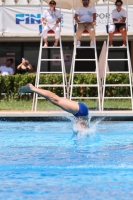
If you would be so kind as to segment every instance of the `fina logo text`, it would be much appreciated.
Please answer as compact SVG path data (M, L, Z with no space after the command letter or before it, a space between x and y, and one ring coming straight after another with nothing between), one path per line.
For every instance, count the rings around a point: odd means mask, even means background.
M41 14L16 14L16 24L20 24L21 22L27 24L40 24Z

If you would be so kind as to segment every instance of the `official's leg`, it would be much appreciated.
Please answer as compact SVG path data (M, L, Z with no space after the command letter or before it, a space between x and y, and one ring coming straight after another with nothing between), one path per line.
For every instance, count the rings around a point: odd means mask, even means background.
M58 44L59 39L60 35L60 27L59 26L55 26L55 28L54 26L52 30L55 32L55 41L54 46L57 46Z
M95 31L94 26L90 23L89 23L86 28L90 35L90 40L94 42L95 35Z
M114 33L116 29L115 25L113 24L112 24L108 27L109 37L109 45L112 46L113 46L112 40L113 40Z
M113 39L114 33L109 33L109 45L112 46L113 45L112 41Z
M119 30L122 35L123 41L123 43L126 47L127 44L126 43L127 31L125 26L121 26L119 29Z
M44 45L46 48L47 46L47 34L50 29L49 27L45 25L43 31Z
M88 23L86 27L86 30L89 32L90 36L90 46L94 47L95 46L94 42L95 34L94 26L90 23Z
M77 41L80 41L82 34L85 29L85 28L84 24L80 23L82 24L78 24L78 26L76 34Z

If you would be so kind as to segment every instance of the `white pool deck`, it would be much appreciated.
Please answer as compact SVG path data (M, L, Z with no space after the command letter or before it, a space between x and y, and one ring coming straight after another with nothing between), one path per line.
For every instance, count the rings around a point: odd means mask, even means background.
M31 118L38 117L67 117L74 116L64 111L35 111L37 112L33 111L0 111L0 118L5 117L5 118L8 117L33 117ZM91 117L99 117L97 118L102 117L129 117L133 118L133 111L125 110L123 111L89 111L90 118Z

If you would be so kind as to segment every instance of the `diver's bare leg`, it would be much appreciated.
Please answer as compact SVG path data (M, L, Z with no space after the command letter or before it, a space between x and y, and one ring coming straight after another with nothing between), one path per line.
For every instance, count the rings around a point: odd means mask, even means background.
M47 90L40 89L35 87L31 84L27 84L26 86L20 88L19 91L20 93L29 92L34 92L40 95L48 100L54 104L58 106L64 110L70 113L75 114L79 111L79 107L78 102L72 101L68 99L62 98L51 92Z

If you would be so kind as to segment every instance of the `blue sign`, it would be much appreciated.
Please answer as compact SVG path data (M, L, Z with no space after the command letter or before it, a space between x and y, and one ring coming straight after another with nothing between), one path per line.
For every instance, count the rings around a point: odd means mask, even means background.
M16 24L21 24L19 23L24 22L26 24L40 24L41 14L35 14L37 15L33 14L16 14Z

